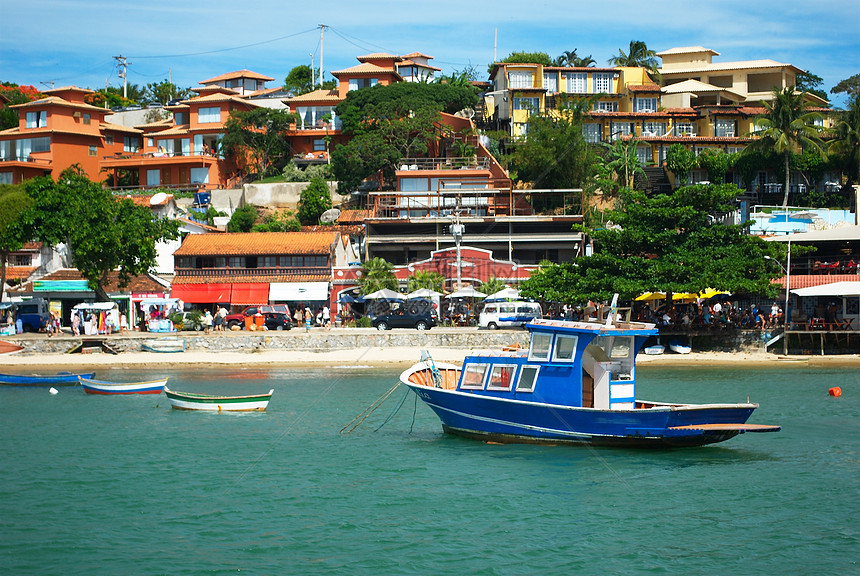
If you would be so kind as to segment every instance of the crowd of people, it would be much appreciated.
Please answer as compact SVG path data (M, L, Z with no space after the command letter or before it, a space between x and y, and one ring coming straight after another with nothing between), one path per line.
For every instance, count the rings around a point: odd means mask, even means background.
M671 327L685 329L733 328L738 329L765 329L783 326L785 322L785 310L776 302L769 306L753 304L742 306L726 301L705 301L697 303L686 303L669 306L664 305L653 309L647 302L634 310L633 319L640 321L653 323L660 327Z

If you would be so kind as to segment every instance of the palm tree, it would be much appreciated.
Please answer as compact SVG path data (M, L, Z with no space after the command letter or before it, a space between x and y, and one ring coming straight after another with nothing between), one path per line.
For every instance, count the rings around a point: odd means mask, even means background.
M377 291L384 288L393 290L397 290L398 286L398 282L393 271L394 266L383 258L375 257L363 263L363 275L359 278L358 283L361 288L362 295L366 295Z
M624 187L631 189L633 188L634 180L636 174L644 175L644 171L637 155L637 142L633 137L625 141L619 137L611 144L604 144L606 150L604 155L600 160L605 172L615 173L617 181L621 182Z
M596 62L591 55L582 58L577 55L577 50L575 49L571 51L564 51L561 55L556 58L554 63L556 66L577 67L587 67L596 64Z
M646 43L642 41L631 41L629 45L629 52L625 53L623 49L619 49L618 55L612 57L607 61L610 65L622 67L643 67L655 74L658 68L658 63L656 57L656 52L647 48Z
M488 294L493 294L502 290L506 288L507 286L503 281L494 276L491 276L484 282L479 286L479 291Z
M421 270L417 270L408 280L408 288L409 292L424 288L438 292L443 292L445 278L440 272Z
M836 154L845 159L845 164L849 169L849 181L860 182L860 93L851 98L845 111L840 112L839 120L834 129L834 137L829 146L829 151Z
M773 98L772 102L764 102L766 113L755 118L757 129L753 134L760 137L758 146L771 148L776 152L784 156L785 178L783 208L788 204L790 173L790 156L795 148L809 146L821 149L820 127L814 125L815 120L824 119L822 114L815 112L809 112L803 93L795 91L793 85L781 90L777 88L772 89Z

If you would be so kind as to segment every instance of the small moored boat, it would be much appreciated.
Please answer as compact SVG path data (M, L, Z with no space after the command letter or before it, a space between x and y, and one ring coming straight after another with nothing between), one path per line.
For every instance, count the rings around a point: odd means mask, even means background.
M87 378L91 378L96 374L92 373L75 373L61 372L53 375L20 375L0 374L0 384L6 385L23 386L36 386L47 385L54 386L77 385L79 381L79 377Z
M265 411L274 391L272 388L267 394L231 396L210 395L172 391L165 386L164 391L171 405L175 409L214 411Z
M163 338L161 339L155 339L141 343L141 351L160 353L170 353L185 352L185 340L180 338Z
M113 395L122 394L160 394L165 387L168 378L151 381L124 383L118 383L94 380L81 377L79 379L82 387L87 394Z
M724 441L744 432L779 431L779 426L746 424L758 404L684 404L644 401L636 398L636 355L648 338L658 333L653 324L629 322L606 323L535 320L525 326L531 332L529 349L481 353L467 356L461 366L435 362L424 352L422 361L402 373L400 379L438 415L446 432L487 441L557 444L561 443L653 447L696 446Z
M11 342L0 340L0 355L9 354L13 354L23 351L24 347L20 345Z
M691 346L683 343L677 340L674 340L669 344L669 348L672 352L680 354L691 354Z

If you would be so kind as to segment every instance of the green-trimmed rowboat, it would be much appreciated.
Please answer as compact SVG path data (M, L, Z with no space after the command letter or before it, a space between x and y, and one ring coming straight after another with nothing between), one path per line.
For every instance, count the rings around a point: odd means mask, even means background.
M175 409L214 411L265 411L274 390L270 390L267 394L235 396L227 396L211 395L171 391L165 386L164 391L171 405Z

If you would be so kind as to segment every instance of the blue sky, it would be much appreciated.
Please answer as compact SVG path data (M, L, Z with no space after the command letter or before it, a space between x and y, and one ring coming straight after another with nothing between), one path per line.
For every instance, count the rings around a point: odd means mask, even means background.
M111 0L0 0L0 81L45 87L72 85L94 89L121 85L114 56L128 57L128 82L141 85L169 79L181 87L195 87L201 80L244 68L276 78L269 86L280 84L294 66L321 60L319 23L329 26L324 35L323 52L325 72L355 65L357 56L373 52L403 54L418 51L434 57L433 63L446 73L474 66L484 80L488 64L515 51L542 51L553 57L575 48L581 56L592 55L600 66L632 40L641 40L658 52L672 47L700 45L719 52L718 61L771 59L792 64L823 77L826 92L840 80L860 72L860 0L783 0L779 2L752 0L691 3L686 0L593 2L585 6L569 2L499 0L484 4L437 0L431 3L396 3L373 0L303 3L209 0L205 3L153 0L140 3L121 3Z

